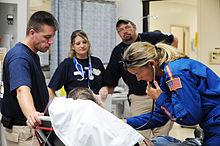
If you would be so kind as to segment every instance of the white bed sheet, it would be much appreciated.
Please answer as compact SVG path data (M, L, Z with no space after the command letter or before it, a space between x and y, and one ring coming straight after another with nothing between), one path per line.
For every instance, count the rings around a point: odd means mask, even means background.
M141 141L145 138L130 126L106 110L102 108L92 101L88 100L79 100L81 99L76 100L65 98L55 97L49 107L49 113L51 118L51 122L53 127L56 134L63 143L67 146L132 146L136 143Z

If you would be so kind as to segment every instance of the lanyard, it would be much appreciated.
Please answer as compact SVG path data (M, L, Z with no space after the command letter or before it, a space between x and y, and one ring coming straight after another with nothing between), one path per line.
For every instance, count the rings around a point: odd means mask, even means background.
M73 61L75 66L78 71L81 72L81 77L83 78L80 79L76 79L79 81L81 81L87 78L84 77L87 77L86 73L83 68L83 66L79 63L78 62L76 58L74 56ZM88 88L90 85L90 80L93 80L94 78L94 76L92 74L92 67L91 58L89 55L89 59L88 72Z

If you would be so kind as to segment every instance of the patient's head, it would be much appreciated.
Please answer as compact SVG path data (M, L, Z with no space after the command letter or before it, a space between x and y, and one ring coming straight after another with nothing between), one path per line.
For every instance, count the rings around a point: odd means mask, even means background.
M97 102L96 97L95 99L93 92L88 88L78 87L73 89L69 92L68 97L69 98L71 98L75 100L80 99L87 100L91 100L95 102L96 104Z

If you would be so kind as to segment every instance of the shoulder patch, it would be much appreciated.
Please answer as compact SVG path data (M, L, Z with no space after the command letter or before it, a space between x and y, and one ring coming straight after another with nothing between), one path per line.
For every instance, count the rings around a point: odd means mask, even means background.
M173 79L172 79L166 82L168 84L170 91L176 90L177 89L182 88L182 87L181 83L180 78L175 78Z

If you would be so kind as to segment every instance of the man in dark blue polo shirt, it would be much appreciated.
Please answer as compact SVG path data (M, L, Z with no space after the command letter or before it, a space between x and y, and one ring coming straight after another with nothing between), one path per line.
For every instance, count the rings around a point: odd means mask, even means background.
M29 146L31 145L33 133L31 128L41 123L39 116L43 115L42 111L43 112L48 102L49 98L47 87L43 73L41 69L39 57L37 54L38 51L42 52L46 52L50 47L53 42L53 37L58 26L57 20L49 13L44 11L38 11L32 15L27 25L26 34L24 41L16 44L13 48L9 50L5 57L3 67L3 76L4 92L1 111L2 115L1 123L3 123L4 129L7 145L16 145ZM38 145L36 138L32 145Z
M139 33L136 32L136 26L133 22L129 20L125 20L121 19L116 24L116 28L118 33L122 40L122 42L117 45L113 50L108 64L106 69L105 82L106 87L102 87L99 93L104 101L105 97L106 99L105 93L109 92L109 94L113 93L114 89L118 84L118 82L121 77L128 87L129 91L128 96L130 103L130 116L136 116L151 111L152 104L152 100L147 98L146 92L147 82L145 81L137 81L136 76L131 74L123 68L123 64L122 57L124 52L133 42L144 41L148 42L152 44L156 44L158 42L164 42L173 46L177 47L178 41L176 37L171 34L164 34L159 31ZM140 132L144 137L150 138L154 137L158 135L168 135L169 132L173 124L169 122L168 124L163 127L156 129L152 129L145 131Z

